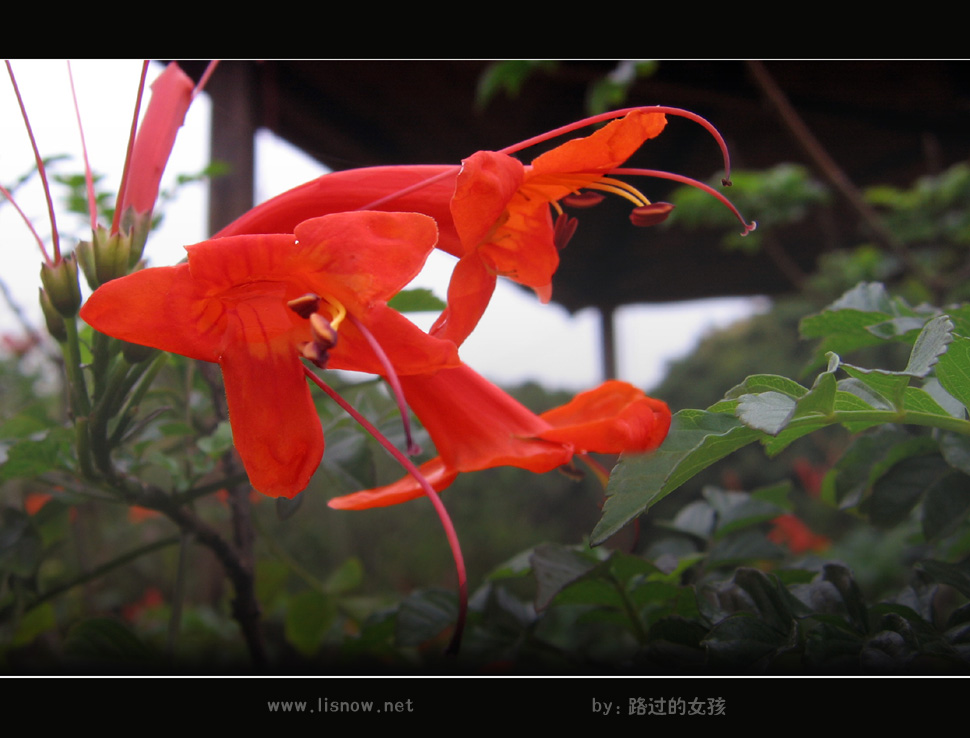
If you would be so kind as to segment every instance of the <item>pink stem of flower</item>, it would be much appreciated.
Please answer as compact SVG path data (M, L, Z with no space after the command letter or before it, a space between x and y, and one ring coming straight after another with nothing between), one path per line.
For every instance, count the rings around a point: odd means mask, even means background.
M78 124L84 162L86 190L92 231L97 228L97 206L94 188L92 172L89 164L89 160L79 108L70 62L68 60L67 64L73 102Z
M211 60L207 66L203 74L193 90L192 95L193 99L202 92L209 79L220 62L217 60Z
M393 392L403 423L408 453L413 456L421 452L420 446L414 442L411 427L409 411L397 373L391 362L374 336L362 323L348 312L348 319L361 333L367 341L385 370L384 375Z
M34 153L36 163L46 196L52 232L52 244L54 259L50 258L42 241L40 241L42 254L46 262L50 265L58 264L61 258L59 244L59 237L57 229L54 209L48 181L46 175L46 170L41 157L30 125L28 116L9 60L7 60L6 65L21 112Z
M145 59L139 84L126 154L121 183L118 191L119 193L110 232L113 234L118 232L120 227L120 221L124 207L123 199L129 176L129 170L137 129L138 117L149 66L149 61Z
M685 118L693 121L704 127L715 139L722 153L725 169L725 177L722 181L726 186L730 184L730 175L731 171L730 158L727 145L720 133L708 120L690 111L678 108L658 105L626 108L607 112L578 121L569 124L502 149L499 153L509 154L587 126L627 115L628 113L640 110L648 112L656 112Z
M736 207L721 192L706 184L685 176L660 170L629 168L616 168L609 173L614 174L640 176L644 176L675 181L700 189L716 198L731 211L744 227L743 236L756 229L757 225L756 220L748 224Z
M19 214L28 228L35 238L47 263L52 264L51 260L47 256L45 247L42 239L36 230L33 224L13 198L12 194L4 187L0 184L0 193L6 198Z
M305 375L349 414L391 454L421 486L425 494L433 504L443 527L456 565L459 591L459 610L454 633L447 650L448 654L456 654L459 648L467 616L468 598L466 569L457 534L451 519L438 494L413 462L390 442L373 424L362 415L348 402L314 373L304 366Z

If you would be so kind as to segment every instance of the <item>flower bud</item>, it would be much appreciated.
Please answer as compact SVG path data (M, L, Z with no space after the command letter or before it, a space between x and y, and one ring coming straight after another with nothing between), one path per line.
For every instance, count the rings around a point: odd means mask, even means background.
M67 331L63 316L57 310L52 303L48 294L43 288L39 288L39 299L45 321L48 331L53 338L61 343L67 342Z
M96 276L99 284L103 284L114 279L127 275L129 271L129 265L131 254L131 235L118 233L109 235L106 229L99 227L93 233L92 247L93 251Z
M78 276L78 266L75 254L71 253L54 264L43 263L40 276L43 286L54 309L63 317L72 318L77 315L81 302L81 295Z

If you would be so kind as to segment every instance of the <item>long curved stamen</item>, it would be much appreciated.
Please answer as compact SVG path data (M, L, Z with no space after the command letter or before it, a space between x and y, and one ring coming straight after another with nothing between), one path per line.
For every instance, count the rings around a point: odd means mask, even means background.
M93 231L97 229L97 204L94 189L92 172L90 167L82 123L76 93L70 61L68 61L67 65L73 102L77 120L81 143L84 166L85 184L89 210L90 224Z
M59 238L54 209L45 167L39 152L19 89L11 64L7 59L6 64L11 81L22 115L34 153L36 163L46 196L52 233L53 260L51 259L43 245L40 240L42 254L48 265L57 265L61 259L59 244Z
M743 236L756 229L757 225L756 220L749 223L742 216L734 204L716 189L704 183L685 176L660 170L619 168L611 171L615 174L646 176L674 181L700 189L715 197L731 211L744 227Z
M623 116L635 111L657 112L678 117L682 117L697 123L706 129L713 137L721 150L724 161L725 177L722 182L725 186L729 186L731 169L729 151L726 143L716 127L703 117L690 111L678 108L658 105L626 108L607 112L578 121L569 124L502 149L498 153L510 154L584 127Z
M452 521L438 494L413 462L397 449L380 431L334 390L305 366L304 374L349 414L393 456L420 485L437 512L451 549L457 572L459 591L459 610L454 632L447 650L448 654L457 654L459 649L466 619L468 606L467 575L458 537Z
M421 448L413 439L409 410L404 395L397 373L386 354L374 336L361 322L351 315L349 318L351 322L361 333L367 341L385 370L385 378L392 389L403 423L408 454L413 456L421 453Z

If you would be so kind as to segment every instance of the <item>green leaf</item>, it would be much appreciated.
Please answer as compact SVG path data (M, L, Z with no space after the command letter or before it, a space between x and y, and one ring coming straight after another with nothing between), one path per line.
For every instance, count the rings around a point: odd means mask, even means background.
M962 403L966 407L970 407L970 338L954 334L952 342L946 352L939 359L936 369L936 375L940 383L947 392Z
M938 453L905 458L893 466L874 483L869 497L861 507L876 526L893 526L903 521L931 485L939 483L941 477L952 472L950 468Z
M669 433L663 444L650 454L622 457L610 477L602 516L591 534L591 543L597 546L700 471L736 450L764 437L763 433L745 426L736 418L726 413L697 410L682 410L674 414Z
M738 399L737 416L747 427L775 436L783 430L792 417L796 409L796 402L790 396L772 391L757 394L745 395Z
M402 313L413 312L439 312L445 309L446 303L432 293L431 289L421 288L415 288L401 291L388 301L389 306Z
M69 630L63 646L65 655L70 659L99 664L111 663L138 664L146 663L152 654L149 648L130 630L120 622L109 618L92 618L78 623Z
M543 610L562 589L592 570L599 563L587 554L568 547L550 544L536 546L531 557L533 571L537 582L536 605L537 610Z
M402 602L395 624L395 634L397 643L402 646L418 646L438 636L455 623L458 609L456 599L452 592L439 589L415 591Z
M286 640L305 656L309 657L316 653L328 631L337 617L337 608L333 597L309 588L288 599L284 629Z
M927 484L922 512L922 526L925 537L930 541L934 541L950 534L966 521L967 515L970 510L970 476L953 469Z

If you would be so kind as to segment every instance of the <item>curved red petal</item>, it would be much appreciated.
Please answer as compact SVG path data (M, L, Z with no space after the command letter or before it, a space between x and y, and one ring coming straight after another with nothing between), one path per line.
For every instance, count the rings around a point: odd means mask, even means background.
M487 268L485 264L476 253L461 258L455 266L449 283L446 308L436 320L429 332L435 337L452 341L459 347L477 325L485 311L494 292L497 279L495 273Z
M151 85L152 96L136 136L128 171L130 172L120 206L122 214L130 206L138 213L146 213L153 210L158 194L160 180L172 151L179 128L183 125L186 112L191 104L194 82L172 61Z
M451 218L450 203L455 190L458 167L449 165L419 165L415 166L387 166L352 169L329 173L281 194L257 206L216 233L215 237L260 233L292 233L301 222L327 214L365 209L374 210L423 213L434 218L440 231L439 247L456 254L460 252L460 241Z
M230 322L230 340L220 362L223 374L234 443L253 487L262 494L272 497L293 497L304 489L321 461L324 449L323 433L301 364L289 339L283 335L261 345L243 339L243 335L253 333L253 325L243 325L236 315Z
M355 315L372 334L399 375L426 373L443 367L456 366L460 363L457 347L452 341L430 336L400 313L382 303L375 303ZM345 321L339 329L337 346L331 350L328 368L349 370L381 375L385 374L385 369L368 342L350 321Z
M666 125L666 119L663 113L634 110L622 118L613 121L587 137L571 140L541 155L532 161L532 171L536 174L551 173L555 174L590 171L595 172L606 172L623 164L647 140L658 136Z
M481 243L490 239L493 231L502 224L509 204L524 179L524 168L521 162L507 155L482 150L463 160L461 171L458 176L453 199L451 203L451 213L456 229L462 240L463 250L455 255L462 256L471 252Z
M580 394L567 404L541 414L542 419L554 427L539 434L540 438L573 444L578 450L597 453L643 452L660 446L667 434L671 420L670 410L664 402L651 398L628 383L611 380L592 390Z
M181 264L173 267L161 267L146 269L106 283L97 289L81 307L80 317L98 331L119 339L211 362L218 360L225 330L225 312L221 305L208 299L191 276L188 265Z
M334 509L361 510L394 505L425 496L423 488L413 476L409 474L396 482L388 485L361 491L329 500L327 505ZM419 470L436 492L440 492L451 484L459 473L447 467L439 456L419 466Z
M438 237L437 225L431 217L418 213L360 211L329 215L305 221L296 226L295 233L307 279L323 285L321 293L333 295L348 306L355 304L362 305L375 301L386 301L404 287L420 272Z
M501 466L513 466L543 473L571 461L573 448L562 443L539 439L541 434L552 429L550 425L466 365L429 374L400 377L401 384L408 403L430 435L440 456L449 467L462 472Z

